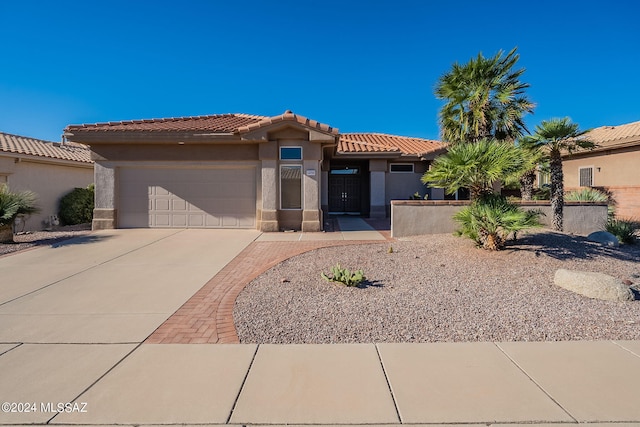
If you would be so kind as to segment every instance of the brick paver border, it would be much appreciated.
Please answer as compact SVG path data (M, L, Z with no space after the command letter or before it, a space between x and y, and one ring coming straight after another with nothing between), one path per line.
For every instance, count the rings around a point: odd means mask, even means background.
M287 259L305 252L325 247L360 244L380 243L383 241L298 241L294 242L253 242L211 279L168 319L149 336L145 343L163 344L174 343L194 344L213 343L239 343L233 319L233 310L236 298L248 283L270 268Z

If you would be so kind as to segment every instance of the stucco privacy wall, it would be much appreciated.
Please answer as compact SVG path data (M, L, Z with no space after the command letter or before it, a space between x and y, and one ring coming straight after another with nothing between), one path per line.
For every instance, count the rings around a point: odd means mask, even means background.
M41 212L25 218L25 222L16 224L16 231L33 231L45 228L45 220L48 220L50 215L58 215L59 201L63 196L77 187L85 188L93 182L93 164L80 164L74 165L58 164L27 159L23 158L0 158L0 175L6 176L6 182L11 191L32 191L37 194L37 204Z
M407 201L393 200L391 204L391 231L392 237L403 237L415 235L452 233L459 228L451 216L470 203L466 201ZM580 235L587 235L594 231L603 230L607 219L607 205L600 203L587 203L565 202L564 211L564 232ZM545 215L540 218L542 223L547 227L551 227L551 208L548 202L520 202L520 206L528 210L541 210Z

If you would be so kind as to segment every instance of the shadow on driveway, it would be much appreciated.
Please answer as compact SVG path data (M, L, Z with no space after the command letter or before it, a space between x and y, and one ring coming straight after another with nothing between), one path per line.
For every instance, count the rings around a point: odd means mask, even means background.
M583 259L587 260L599 257L608 257L619 260L636 262L640 262L640 245L622 245L618 247L607 247L595 242L589 241L586 237L570 235L548 231L525 235L518 238L515 242L509 241L505 250L524 251L536 252L536 256L543 254L558 260Z
M63 239L45 239L38 241L37 245L48 245L50 244L52 248L57 248L69 246L74 245L78 245L94 243L107 240L113 237L109 235L85 235L76 237Z

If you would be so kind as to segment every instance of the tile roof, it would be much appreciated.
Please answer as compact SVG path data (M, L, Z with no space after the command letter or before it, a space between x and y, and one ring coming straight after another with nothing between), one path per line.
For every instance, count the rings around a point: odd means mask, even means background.
M604 126L592 129L585 136L595 143L599 145L599 148L610 148L617 145L632 142L637 142L634 145L640 144L640 121L616 126Z
M19 136L0 132L0 152L20 154L60 160L75 161L85 163L92 163L90 156L90 151L87 146L75 143L71 143L59 144L27 137Z
M284 121L293 121L326 132L337 134L338 130L329 126L293 113L289 109L281 115L270 117L236 113L174 118L164 118L122 121L66 126L65 132L84 131L111 131L115 132L122 131L187 131L221 133L244 133L253 131L262 127Z
M321 131L331 133L337 136L338 132L338 129L307 118L306 117L297 115L290 110L288 110L281 115L270 117L265 117L259 122L246 125L238 128L238 132L243 133L248 132L273 124L284 121L293 121Z
M259 122L267 117L244 114L219 114L212 115L170 118L162 118L107 122L91 124L69 125L65 128L65 132L73 132L74 130L89 131L189 131L206 131L224 133L231 133L236 131L240 127Z
M438 141L377 133L348 133L339 135L339 140L337 152L341 154L354 153L400 153L406 155L414 155L419 156L444 149L446 145Z

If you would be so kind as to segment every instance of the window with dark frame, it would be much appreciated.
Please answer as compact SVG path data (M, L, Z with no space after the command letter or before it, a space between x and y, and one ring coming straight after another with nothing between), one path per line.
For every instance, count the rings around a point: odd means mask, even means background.
M393 173L413 173L414 171L414 164L412 163L394 163L390 164L390 172Z

